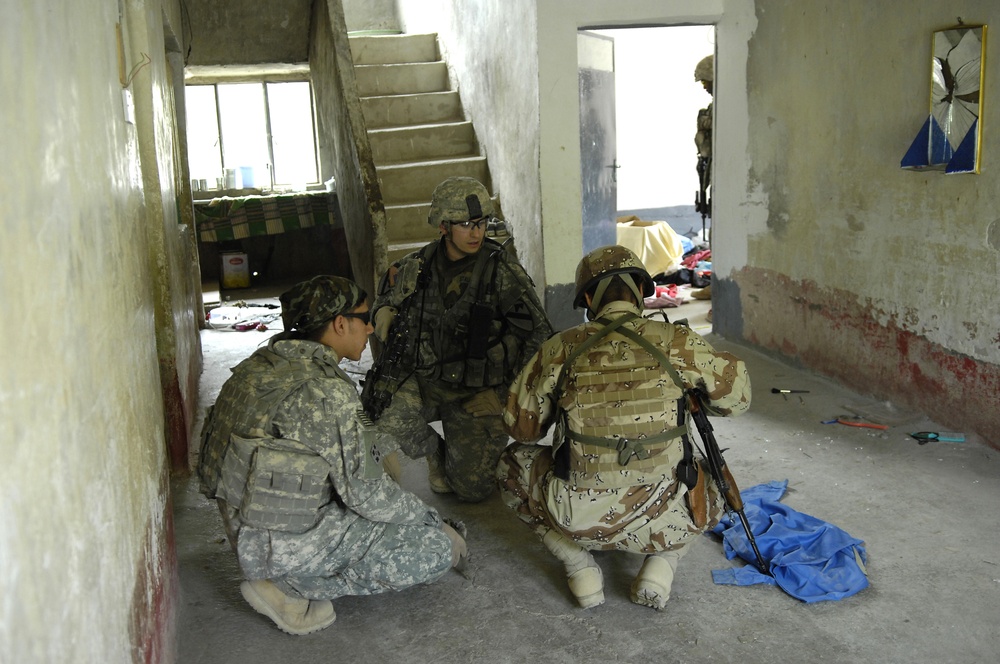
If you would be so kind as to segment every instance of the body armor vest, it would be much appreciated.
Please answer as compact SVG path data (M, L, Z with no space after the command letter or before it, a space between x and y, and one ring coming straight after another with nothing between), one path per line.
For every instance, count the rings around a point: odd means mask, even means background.
M586 488L610 488L672 480L674 467L684 458L682 436L687 431L683 424L683 392L681 380L667 359L673 326L652 323L635 315L626 314L614 320L600 319L591 324L602 325L582 344L573 349L564 366L559 382L564 388L556 391L564 414L555 437L556 445L565 445L569 451L559 450L568 469L564 478L571 485Z
M519 357L522 341L512 333L500 309L500 296L496 285L498 265L504 251L499 244L487 238L477 255L470 281L455 304L446 309L441 293L440 273L433 266L440 243L432 243L420 251L416 259L421 262L421 272L428 271L431 276L426 287L415 292L410 297L418 298L408 312L408 324L417 336L417 351L406 355L416 364L410 368L431 379L439 379L447 383L473 388L494 387L508 383L515 368L511 358Z
M237 366L208 415L204 426L198 471L203 493L210 498L221 498L238 510L242 521L253 526L290 532L303 532L313 525L318 517L318 510L335 498L329 478L330 466L324 459L300 442L273 437L271 421L284 399L316 374L317 366L312 355L326 352L322 347L310 342L299 342L300 358L287 358L269 349L260 350Z

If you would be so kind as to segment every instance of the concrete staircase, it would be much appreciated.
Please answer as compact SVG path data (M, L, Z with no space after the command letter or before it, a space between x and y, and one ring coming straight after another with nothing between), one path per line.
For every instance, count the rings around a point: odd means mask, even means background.
M431 192L442 180L452 176L468 176L476 178L492 191L486 158L481 154L472 123L466 120L458 93L451 90L446 63L439 58L436 34L403 34L399 35L359 35L349 37L361 105L385 205L389 263L438 237L438 229L427 224Z

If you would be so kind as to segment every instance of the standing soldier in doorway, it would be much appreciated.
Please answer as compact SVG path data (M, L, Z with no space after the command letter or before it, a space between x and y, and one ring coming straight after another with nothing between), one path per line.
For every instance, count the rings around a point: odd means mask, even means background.
M375 334L385 345L383 353L393 358L391 372L398 377L391 386L366 385L361 399L382 433L396 440L407 457L427 457L429 486L436 493L455 493L459 500L481 502L494 491L496 460L510 441L502 422L502 402L513 379L528 359L553 332L529 277L512 253L486 235L487 225L494 220L495 208L486 187L470 177L451 177L438 184L433 193L427 222L440 231L441 237L392 265L381 281L374 307ZM440 419L443 438L429 424ZM372 401L384 404L373 409Z
M696 211L702 215L704 235L704 225L706 217L711 217L711 207L710 186L712 151L712 102L698 112L695 139L698 157L697 166L699 181L699 190L696 197ZM709 55L701 60L697 65L694 73L695 81L700 82L709 94L713 95L714 67L714 55Z

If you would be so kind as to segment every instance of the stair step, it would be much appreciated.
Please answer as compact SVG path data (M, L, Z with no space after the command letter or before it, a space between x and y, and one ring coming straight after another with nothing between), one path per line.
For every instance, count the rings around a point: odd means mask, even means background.
M450 86L446 64L442 61L427 63L359 65L354 67L359 97L363 97L447 91Z
M446 91L403 95L373 96L361 99L362 112L369 130L384 128L464 120L459 94L455 91Z
M428 202L435 187L448 177L461 176L473 177L490 189L489 175L485 156L472 157L381 166L375 166L381 184L384 206Z
M474 156L478 154L478 146L471 122L458 122L372 130L368 132L374 160L377 165L384 165L465 156Z
M416 243L408 244L389 245L387 249L387 260L390 265L408 254L421 248L427 244L427 242L420 242Z
M440 57L438 51L436 33L422 34L381 35L352 36L348 38L354 63L358 65L429 62L439 61Z
M386 223L386 236L389 244L399 243L426 242L438 236L438 227L432 227L427 221L430 208L429 200L405 205L385 205Z

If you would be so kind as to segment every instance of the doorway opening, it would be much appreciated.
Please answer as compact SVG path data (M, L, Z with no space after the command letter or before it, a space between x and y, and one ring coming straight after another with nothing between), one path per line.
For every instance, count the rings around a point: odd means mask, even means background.
M712 218L706 216L703 235L702 215L695 210L695 201L700 185L697 169L698 157L694 139L698 112L712 103L712 97L693 76L697 63L715 51L715 27L711 25L662 27L636 27L588 30L614 39L614 56L616 139L617 217L634 215L645 221L666 221L675 232L690 239L707 243Z

